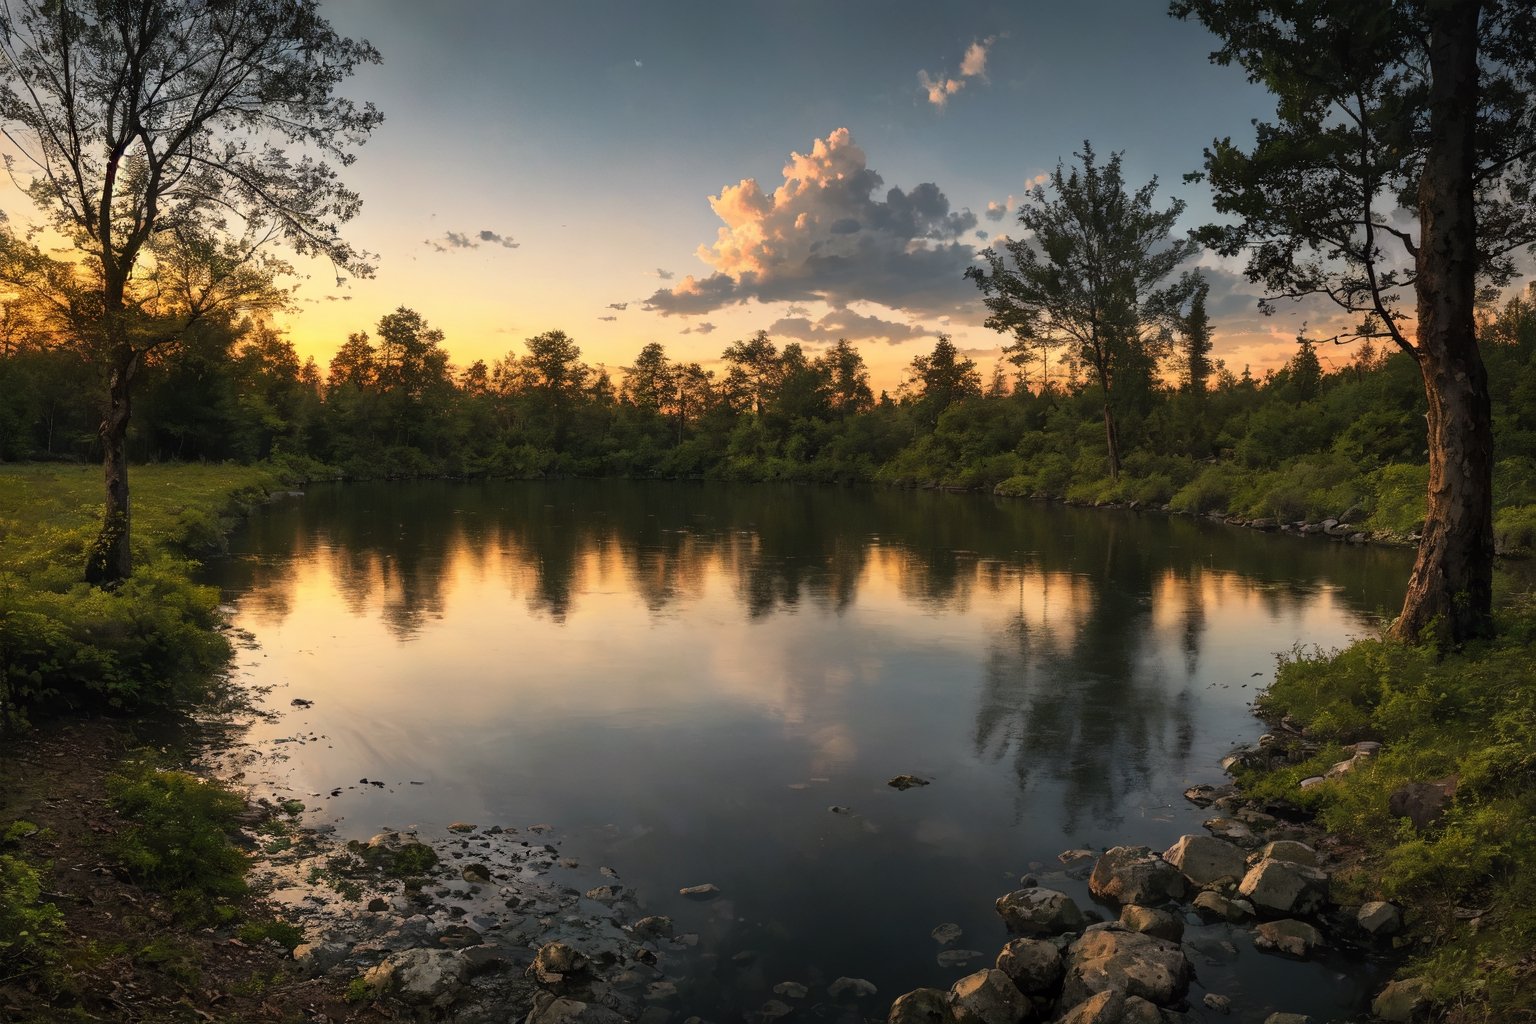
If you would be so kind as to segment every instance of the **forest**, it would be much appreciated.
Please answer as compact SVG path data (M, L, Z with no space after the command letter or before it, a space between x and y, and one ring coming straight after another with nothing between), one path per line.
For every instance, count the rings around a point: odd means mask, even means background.
M180 345L157 351L145 367L128 442L136 462L278 462L317 476L369 479L431 476L526 479L586 476L860 483L994 490L1000 494L1295 523L1332 517L1357 523L1382 538L1411 539L1420 525L1427 474L1423 432L1424 396L1412 359L1368 341L1345 347L1301 337L1285 366L1258 376L1224 365L1217 336L1205 356L1178 337L1133 374L1122 371L1114 398L1124 469L1111 476L1104 446L1100 395L1077 359L1047 364L1030 351L980 367L942 336L911 362L900 388L875 395L859 348L844 340L816 354L761 332L723 348L719 370L672 359L661 342L649 343L622 368L586 363L576 339L557 329L538 335L494 363L454 364L449 338L405 306L346 338L325 367L299 358L292 344L264 320L227 318L201 322ZM0 460L99 462L99 372L80 350L12 329L0 359ZM1478 322L1494 407L1497 544L1508 554L1531 548L1536 528L1536 292L1482 308Z

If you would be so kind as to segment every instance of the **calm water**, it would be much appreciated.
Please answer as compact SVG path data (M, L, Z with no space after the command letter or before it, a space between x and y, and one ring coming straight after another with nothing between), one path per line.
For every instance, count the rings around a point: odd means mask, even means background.
M1190 783L1219 781L1218 757L1261 731L1247 707L1282 652L1300 643L1340 646L1400 603L1410 553L1259 534L1194 521L936 493L620 482L322 486L258 515L236 538L233 555L208 569L261 647L243 665L246 679L273 686L272 707L303 697L315 706L255 727L258 742L314 733L325 741L284 746L291 786L306 797L369 778L390 781L310 801L312 822L335 822L342 835L364 837L385 826L548 822L565 837L562 851L613 866L653 913L670 913L720 965L697 998L718 1017L760 1005L776 981L865 977L880 987L880 1004L917 985L946 985L970 969L939 967L930 930L950 920L965 928L958 946L992 954L1007 939L991 903L1030 870L1088 903L1084 885L1056 874L1060 850L1132 842L1161 849L1204 817L1180 796ZM1241 997L1244 1020L1282 1009L1328 1014L1360 999L1359 969L1334 962L1294 965L1256 954L1240 935L1192 928L1193 942L1232 939L1239 952L1197 960L1196 1007L1205 988ZM710 881L724 893L711 905L680 900L677 888ZM885 781L904 771L933 780L929 787L898 793Z

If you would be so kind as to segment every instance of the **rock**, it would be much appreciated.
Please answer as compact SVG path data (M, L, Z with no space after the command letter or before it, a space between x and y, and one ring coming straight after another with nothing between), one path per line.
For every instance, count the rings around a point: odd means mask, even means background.
M1061 982L1065 968L1060 951L1055 943L1041 939L1019 938L1010 941L998 955L995 967L1005 973L1021 991L1030 996L1043 996L1054 992Z
M1315 867L1319 864L1317 854L1311 846L1295 840L1278 840L1264 846L1259 852L1256 862L1267 858L1275 860Z
M779 1000L767 1000L759 1010L758 1015L761 1019L770 1021L780 1019L792 1013L794 1008Z
M787 981L776 984L772 990L775 994L794 999L804 999L808 993L808 988L802 983ZM939 990L928 990L937 992Z
M1202 891L1193 902L1193 907L1203 917L1215 918L1231 922L1237 922L1253 915L1253 906L1245 901L1231 900L1213 891Z
M1359 741L1348 748L1357 756L1374 757L1380 752L1382 745L1379 741L1368 741Z
M1200 784L1186 789L1183 794L1186 799L1197 806L1202 808L1210 806L1222 794L1222 790L1208 784Z
M1328 780L1321 776L1312 776L1302 780L1299 784L1299 788L1304 790L1309 789L1322 784Z
M547 998L536 998L533 1008L525 1019L525 1024L625 1024L624 1018L616 1011L604 1006L561 997L549 998L547 993L542 993Z
M677 998L678 990L676 984L669 980L662 979L651 983L646 987L644 995L646 1000L656 1002L668 1001Z
M446 950L412 949L393 954L364 975L364 982L376 990L393 992L403 1002L442 1010L450 1005L462 989L468 977L468 965L455 952Z
M946 992L933 988L920 988L904 994L894 1001L887 1017L887 1024L949 1024L950 1018Z
M1267 952L1275 952L1302 959L1326 945L1323 935L1310 924L1292 918L1262 923L1257 926L1254 943L1256 949Z
M1177 942L1182 938L1184 927L1183 919L1168 911L1145 907L1133 904L1128 904L1122 907L1119 922L1130 930Z
M504 968L509 962L501 950L491 945L479 945L465 948L460 954L471 976L475 976Z
M1244 846L1254 845L1257 841L1252 830L1245 824L1234 819L1222 816L1217 816L1203 822L1203 826L1216 837Z
M671 918L663 915L653 915L642 918L633 925L634 934L644 939L670 938L674 933L674 925Z
M1401 911L1393 904L1382 901L1373 901L1362 905L1356 915L1356 922L1363 931L1374 937L1383 937L1393 935L1401 929L1402 923Z
M1390 982L1371 1003L1372 1014L1384 1021L1401 1023L1416 1021L1427 1017L1431 1004L1425 992L1426 984L1423 978L1411 978Z
M1368 759L1357 756L1352 757L1334 764L1324 772L1324 778L1336 778L1351 773Z
M1238 890L1262 910L1281 915L1309 914L1318 910L1327 902L1328 878L1322 871L1305 865L1272 859L1263 859L1246 874Z
M1236 845L1213 836L1195 834L1183 836L1162 856L1196 886L1204 886L1224 878L1239 879L1247 872L1245 852Z
M584 974L590 969L590 962L584 955L565 943L556 941L545 944L538 951L527 973L537 981L546 985L559 986L572 977Z
M940 951L937 955L937 961L940 966L948 968L962 966L985 956L981 951L958 949Z
M909 774L901 774L889 780L887 784L891 787L903 791L916 787L923 787L929 785L931 781Z
M1208 1008L1220 1014L1230 1014L1231 1000L1228 996L1215 993L1207 993L1203 998L1202 1002Z
M482 944L485 940L481 934L473 928L460 924L454 924L446 927L433 938L437 946L450 949L459 949Z
M1264 1024L1312 1024L1312 1018L1308 1015L1285 1012L1275 1012L1265 1018Z
M1057 860L1064 865L1069 866L1079 865L1085 862L1094 860L1096 856L1093 851L1086 849L1070 849L1057 854Z
M864 979L843 976L836 979L828 986L828 995L835 1000L840 999L846 996L855 999L877 994L877 989L874 984Z
M463 880L472 884L481 885L489 884L491 880L489 869L484 864L473 863L464 866L461 873Z
M703 900L713 899L720 893L720 889L713 882L680 888L679 894L690 899Z
M941 945L946 945L958 940L963 935L963 931L958 924L950 923L944 923L934 928L931 933L932 938Z
M1098 860L1089 879L1090 892L1098 899L1117 904L1156 905L1181 899L1186 891L1185 881L1179 871L1147 847L1118 846L1106 851Z
M1171 1005L1181 999L1189 985L1192 969L1179 945L1142 933L1106 930L1086 933L1069 948L1063 991L1063 1005L1074 1006L1105 990L1117 989L1161 1005Z
M624 886L600 885L587 890L583 895L587 898L606 905L616 902L621 898Z
M1407 784L1394 791L1389 797L1389 812L1396 817L1408 817L1417 831L1422 831L1444 814L1456 790L1457 778L1451 777L1434 782L1416 782Z
M475 831L477 826L473 824L464 822L455 822L447 826L448 830L457 833L465 834Z
M1017 1024L1033 1016L1033 1007L1029 1000L1014 984L1004 972L996 969L984 969L959 980L950 989L947 1001L951 1017L958 1024Z
M293 958L307 977L314 977L324 973L344 961L351 951L351 945L345 942L317 941L303 943L295 947L292 952Z
M1082 912L1070 897L1059 891L1036 887L1017 890L998 899L995 906L1008 928L1013 932L1033 936L1051 936L1079 930L1086 923Z
M1117 990L1111 989L1098 994L1075 1007L1062 1018L1062 1024L1163 1024L1164 1017L1156 1005L1140 997L1132 995L1128 996Z

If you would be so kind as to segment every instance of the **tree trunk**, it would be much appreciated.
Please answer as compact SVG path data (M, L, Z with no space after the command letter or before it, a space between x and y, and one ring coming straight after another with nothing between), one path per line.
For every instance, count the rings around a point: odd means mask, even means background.
M105 504L101 529L88 554L85 580L95 586L112 587L128 578L132 571L128 469L126 447L131 408L131 385L139 356L124 343L114 347L109 383L108 402L100 428L105 488Z
M1118 480L1121 468L1117 428L1110 402L1106 399L1103 409L1110 475L1112 480Z
M1428 401L1429 486L1426 522L1402 611L1392 632L1409 643L1432 638L1456 644L1491 632L1493 555L1491 409L1487 376L1477 344L1474 311L1477 261L1474 198L1474 132L1478 100L1478 3L1431 3L1429 123L1430 143L1418 192L1422 236L1417 261L1418 332L1417 355Z

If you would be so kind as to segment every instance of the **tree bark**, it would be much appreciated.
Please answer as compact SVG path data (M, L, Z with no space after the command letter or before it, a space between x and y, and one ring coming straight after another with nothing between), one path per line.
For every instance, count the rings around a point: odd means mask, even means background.
M87 583L101 587L114 587L132 574L127 447L127 436L131 412L131 387L138 361L138 353L124 342L113 347L109 379L108 400L99 431L103 452L103 472L105 487L105 504L101 529L89 552L85 573Z
M1103 409L1110 476L1112 480L1118 480L1121 467L1117 428L1110 402L1106 399Z
M1474 133L1478 101L1478 3L1442 2L1430 3L1430 141L1419 189L1419 212L1422 236L1417 261L1418 334L1416 352L1428 402L1429 487L1425 526L1401 614L1393 626L1392 634L1407 642L1434 639L1456 644L1491 632L1493 555L1491 407L1487 376L1477 344L1474 311L1477 272Z

